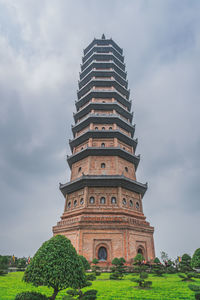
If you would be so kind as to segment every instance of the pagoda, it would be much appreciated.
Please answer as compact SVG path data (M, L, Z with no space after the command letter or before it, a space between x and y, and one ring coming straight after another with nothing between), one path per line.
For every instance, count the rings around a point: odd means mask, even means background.
M101 39L94 39L84 51L81 67L80 78L78 84L77 101L75 101L76 111L74 118L75 123L72 127L73 139L69 141L72 154L66 158L71 170L71 177L69 182L60 185L60 189L65 198L64 212L61 219L53 229L53 235L61 234L69 238L79 254L85 256L90 263L96 257L102 266L109 266L114 257L124 257L129 265L137 253L141 253L147 261L153 260L155 256L153 235L154 229L147 221L143 213L142 200L148 185L136 181L136 171L141 157L135 154L138 140L134 138L135 125L132 124L133 116L131 110L130 91L128 87L127 74L125 70L123 51L112 39L106 39L104 34Z

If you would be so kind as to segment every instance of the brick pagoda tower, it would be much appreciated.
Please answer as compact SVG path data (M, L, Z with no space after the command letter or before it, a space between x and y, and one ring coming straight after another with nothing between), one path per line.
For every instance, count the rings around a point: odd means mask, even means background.
M77 111L74 115L75 124L72 128L74 138L69 141L72 153L67 159L69 165L71 169L71 177L70 182L60 185L60 189L66 199L64 211L60 221L53 228L53 235L62 234L69 238L79 254L83 255L91 262L95 257L101 261L101 265L109 265L114 257L124 257L129 264L136 253L142 253L147 261L155 258L153 236L154 228L149 225L143 213L142 199L147 189L147 184L143 184L137 181L135 173L141 157L135 155L137 140L133 138L135 127L132 123L133 115L129 98L130 92L127 88L128 84L126 77L123 50L111 39L106 39L104 34L101 39L94 39L84 51L81 68L79 87L77 94L78 99L75 104Z

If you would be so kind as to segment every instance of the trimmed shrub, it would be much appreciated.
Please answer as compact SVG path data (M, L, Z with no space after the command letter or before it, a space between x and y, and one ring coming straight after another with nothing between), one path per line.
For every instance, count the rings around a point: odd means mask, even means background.
M86 280L91 281L92 281L96 280L96 276L93 274L88 274L90 275L86 275Z
M200 285L195 285L191 284L187 287L189 287L189 289L193 291L194 293L195 291L195 298L196 300L200 300Z
M34 292L23 292L18 294L17 294L15 298L15 300L47 300L48 298L44 295L40 293Z
M192 271L191 264L191 256L187 254L183 254L182 259L179 265L180 271L183 272L183 273Z
M199 270L200 266L200 248L196 249L196 250L193 255L191 262L191 266L194 268L198 268Z
M183 274L178 274L178 275L182 280L183 281L194 281L193 277L194 278L199 278L199 275L197 273L191 272L186 272Z
M139 278L134 278L130 280L137 283L138 283L138 287L141 288L150 288L152 284L152 281L145 281L147 280L144 280L148 278L148 274L145 272L141 272L139 276Z
M99 260L95 258L94 258L92 262L93 266L92 265L92 270L95 276L99 276L101 274L100 269L101 268L97 265L99 262Z
M8 256L1 256L0 254L0 276L5 275L8 273L8 267L9 261Z
M112 261L112 263L113 267L111 268L112 274L110 275L110 279L115 280L121 280L123 277L125 272L125 268L124 263L126 262L124 258L114 258Z

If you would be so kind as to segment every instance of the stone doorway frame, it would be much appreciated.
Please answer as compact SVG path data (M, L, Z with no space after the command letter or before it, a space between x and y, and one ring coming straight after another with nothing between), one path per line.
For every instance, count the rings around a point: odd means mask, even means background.
M112 260L112 246L111 239L94 239L93 244L93 258L97 258L98 260L98 252L100 248L101 247L107 248L106 249L107 253L107 260L103 261L106 262L111 262Z

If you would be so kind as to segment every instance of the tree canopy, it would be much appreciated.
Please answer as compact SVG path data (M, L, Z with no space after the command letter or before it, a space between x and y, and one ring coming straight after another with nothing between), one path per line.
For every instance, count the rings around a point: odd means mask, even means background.
M196 249L196 250L193 255L191 262L191 266L195 268L200 268L200 248Z
M44 285L53 288L54 292L51 299L55 299L57 293L61 290L69 287L76 288L85 285L86 281L86 277L84 271L84 269L79 257L71 243L65 236L58 235L53 237L49 240L43 243L43 244L38 250L31 261L24 274L24 281L29 282L36 286Z

